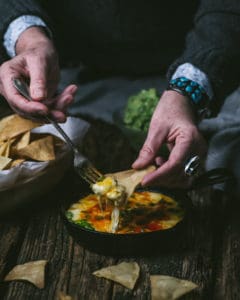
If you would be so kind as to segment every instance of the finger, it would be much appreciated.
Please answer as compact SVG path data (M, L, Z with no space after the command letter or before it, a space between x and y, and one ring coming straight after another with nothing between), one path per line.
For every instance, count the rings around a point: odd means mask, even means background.
M183 171L185 161L191 152L191 144L190 140L183 141L181 140L179 141L180 138L178 138L177 137L175 146L173 148L167 161L159 168L156 171L146 175L143 180L142 183L144 185L150 185L157 181L162 182L167 179L166 178Z
M166 134L164 131L158 132L153 132L149 131L149 133L145 142L141 150L140 151L138 158L136 160L132 165L132 167L137 169L145 167L154 161L154 159L159 149L165 140Z
M40 57L34 56L32 56L28 58L28 65L30 77L30 93L33 100L37 101L44 100L47 96L47 66L45 60Z
M163 166L163 163L167 162L165 161L167 160L162 157L159 156L155 158L155 163L159 168L162 164Z
M175 174L174 174L171 176L162 176L161 180L157 179L157 180L151 182L151 185L156 186L166 187L171 188L178 188L183 189L187 188L191 186L192 179L188 177L182 172L181 173Z
M69 96L71 95L67 96L61 97L55 102L57 103L54 103L54 109L64 112L67 110L68 106L72 103L74 99L73 100L73 96Z
M50 117L55 121L59 123L63 123L66 122L66 115L61 111L55 110L51 110L50 113Z
M13 85L12 79L10 79L10 77L6 80L2 83L4 91L4 95L8 101L11 107L15 110L22 113L23 114L38 115L43 116L41 115L45 115L49 112L48 111L47 107L43 104L41 103L28 101L26 98L19 94L19 93ZM12 76L11 78L16 78L19 74L12 72Z
M65 89L62 93L55 98L54 105L54 109L59 110L64 112L67 108L73 101L74 100L74 96L77 90L77 86L75 85L71 85L66 88Z
M75 85L70 85L60 94L53 98L49 98L41 102L48 106L61 111L65 111L68 106L72 103L74 99L74 95L77 89L77 86Z
M33 117L40 116L38 117L46 116L48 113L48 109L44 104L33 101L31 102L27 100L23 97L20 95L12 95L12 98L9 98L9 103L14 110L16 110L22 114L26 114Z
M68 86L63 90L62 94L70 94L74 96L78 88L77 85L73 84L72 84Z

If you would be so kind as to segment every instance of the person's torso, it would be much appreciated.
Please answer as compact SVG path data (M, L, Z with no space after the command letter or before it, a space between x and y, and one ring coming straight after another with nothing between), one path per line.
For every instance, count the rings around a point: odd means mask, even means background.
M179 1L143 0L75 0L61 1L53 0L51 1L46 1L46 7L56 26L56 36L59 50L62 58L67 60L71 57L74 60L79 58L85 62L98 68L116 72L139 73L154 72L158 70L165 69L180 53L184 47L185 37L192 25L193 19L197 6L197 1Z

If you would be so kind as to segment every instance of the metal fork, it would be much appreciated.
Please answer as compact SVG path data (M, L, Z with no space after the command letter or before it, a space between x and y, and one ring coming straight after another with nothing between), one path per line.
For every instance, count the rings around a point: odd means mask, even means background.
M92 164L87 158L80 153L77 147L62 128L59 126L60 125L48 116L44 116L44 119L48 122L52 124L61 135L64 139L73 152L74 158L73 165L74 163L74 168L78 175L79 175L87 182L91 185L97 182L103 176ZM20 94L30 101L33 101L31 97L29 92L29 88L26 82L18 78L14 78L13 81L14 87L18 90Z

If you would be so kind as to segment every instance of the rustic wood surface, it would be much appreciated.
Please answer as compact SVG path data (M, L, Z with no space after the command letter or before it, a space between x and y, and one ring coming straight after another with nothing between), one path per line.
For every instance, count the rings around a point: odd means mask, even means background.
M100 255L89 251L80 246L69 234L64 224L60 213L61 201L78 193L81 189L81 182L70 169L63 180L47 195L14 212L0 223L0 291L1 299L26 300L35 300L59 299L58 294L61 291L71 296L76 300L110 300L130 300L151 299L150 282L150 274L163 274L190 280L198 284L199 288L181 299L226 299L240 299L240 286L239 282L240 266L240 236L239 205L237 199L230 199L221 193L214 192L209 189L193 192L189 195L192 200L193 206L184 231L174 240L170 251L162 251L161 246L157 255L125 258ZM94 121L90 131L86 137L82 149L103 172L112 172L129 168L137 153L131 149L127 140L118 129L99 121ZM122 261L135 261L139 263L141 270L141 274L133 291L107 280L95 277L92 272L100 268L114 264ZM45 278L46 280L45 288L41 290L26 282L16 282L4 283L3 278L14 265L41 259L49 260Z

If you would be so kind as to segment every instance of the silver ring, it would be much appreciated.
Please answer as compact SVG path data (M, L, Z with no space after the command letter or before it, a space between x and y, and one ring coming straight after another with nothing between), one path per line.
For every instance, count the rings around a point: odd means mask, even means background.
M200 157L196 155L196 156L193 157L189 159L190 160L186 163L184 168L184 172L187 176L191 176L195 175L200 165Z

